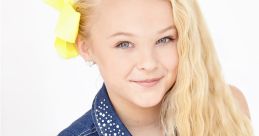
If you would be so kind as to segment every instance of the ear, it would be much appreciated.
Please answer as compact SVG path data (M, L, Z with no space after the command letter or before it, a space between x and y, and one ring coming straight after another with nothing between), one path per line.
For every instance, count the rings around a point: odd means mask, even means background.
M85 61L93 61L92 54L92 50L90 44L91 44L90 41L88 41L84 38L82 36L78 35L76 41L76 47L79 53L83 58Z

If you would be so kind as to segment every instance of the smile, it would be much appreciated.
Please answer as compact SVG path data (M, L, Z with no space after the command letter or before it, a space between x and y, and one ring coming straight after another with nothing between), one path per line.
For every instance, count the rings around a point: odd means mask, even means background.
M141 80L137 80L131 81L141 86L146 87L152 87L156 85L160 80L161 79L163 78L161 76L160 78L156 78Z

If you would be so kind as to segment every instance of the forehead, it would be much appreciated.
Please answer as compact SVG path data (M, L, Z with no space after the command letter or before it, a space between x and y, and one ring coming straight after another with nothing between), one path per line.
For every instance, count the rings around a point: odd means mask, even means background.
M102 31L102 35L108 35L113 32L122 31L131 32L137 35L146 35L151 33L155 33L163 28L168 26L173 25L173 19L172 8L169 0L102 0L97 7L95 11L96 17L93 23L93 31Z

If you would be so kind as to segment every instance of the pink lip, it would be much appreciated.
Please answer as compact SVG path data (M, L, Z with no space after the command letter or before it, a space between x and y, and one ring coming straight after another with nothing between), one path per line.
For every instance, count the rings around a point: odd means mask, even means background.
M155 85L159 82L162 77L158 78L155 78L142 80L132 81L133 82L134 82L141 86L146 87L151 87Z

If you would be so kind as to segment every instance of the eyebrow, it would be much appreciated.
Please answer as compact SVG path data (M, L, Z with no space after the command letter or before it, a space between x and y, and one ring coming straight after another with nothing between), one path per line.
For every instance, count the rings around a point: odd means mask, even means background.
M109 38L121 35L134 37L135 35L131 33L127 32L119 32L115 33L107 37L108 38ZM173 25L171 25L157 32L157 34L161 34L167 31L172 29L176 30L176 27Z

